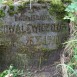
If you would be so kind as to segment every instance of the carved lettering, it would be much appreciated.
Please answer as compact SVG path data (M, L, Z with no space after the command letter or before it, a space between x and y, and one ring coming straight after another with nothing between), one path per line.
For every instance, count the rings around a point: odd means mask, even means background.
M33 32L36 33L37 33L38 27L37 25L33 25L32 28Z
M28 37L26 45L30 45L34 44L32 38L33 37Z
M28 25L26 28L26 32L29 33L31 33L31 29Z
M21 33L20 26L18 24L16 28L16 33Z
M36 42L39 46L41 43L41 36L35 36L36 40Z

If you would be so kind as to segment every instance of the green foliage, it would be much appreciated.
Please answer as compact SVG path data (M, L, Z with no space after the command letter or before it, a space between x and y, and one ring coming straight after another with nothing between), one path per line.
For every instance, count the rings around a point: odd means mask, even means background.
M21 6L18 6L18 11L21 12L25 7L23 5L19 5Z
M0 17L4 17L5 15L6 14L2 11L4 10L0 10Z
M62 1L60 0L51 0L52 4L55 5L56 4L57 5L61 5L62 3Z
M52 0L50 4L51 4L51 6L49 10L49 11L51 15L53 14L57 14L56 15L58 19L62 19L65 13L64 10L65 8L61 0Z
M25 5L23 4L28 2L29 4L30 2L29 1L21 0L19 0L19 2L21 5Z
M51 4L50 2L51 6L49 10L49 11L52 16L54 14L58 17L56 18L62 20L63 19L65 14L66 14L65 9L67 5L72 1L70 0L51 0Z
M67 13L67 15L63 18L65 19L69 19L70 20L70 24L72 24L69 26L73 26L69 28L72 29L72 33L69 35L71 36L68 42L65 43L67 43L66 48L70 56L71 51L72 52L72 56L70 58L70 62L68 62L68 64L71 68L70 70L69 68L68 71L69 77L72 75L75 75L77 77L77 73L75 69L77 69L77 0L72 0L72 3L70 5L69 4L65 10ZM73 70L73 72L71 72L71 69Z
M3 1L2 3L8 5L12 5L13 4L13 0L5 0L7 1Z
M57 68L60 66L63 66L67 68L68 73L68 77L77 77L77 72L69 65L71 64L65 65L67 64L59 64L58 63Z
M38 3L44 3L46 1L42 0L38 0Z
M12 5L10 5L9 8L8 12L10 16L14 16L13 15L18 13L19 12L14 10L14 6Z
M63 3L71 3L72 0L62 0Z
M11 64L9 68L10 69L3 71L0 75L0 77L8 77L6 76L11 77L9 76L15 77L22 76L23 75L23 71L17 70L19 69L14 69L14 68Z
M25 2L24 0L19 1L19 4L21 5L19 5L17 10L14 9L14 4L13 6L14 2L13 0L5 0L7 1L2 0L0 3L3 4L7 5L8 7L9 5L9 9L8 12L10 16L14 16L12 15L16 14L21 11L27 6L25 5L30 3L29 2ZM0 9L0 17L4 17L5 15L4 11Z
M74 73L77 76L77 73L75 69L77 68L77 39L74 39L73 38L70 41L66 42L68 44L66 45L67 51L69 53L69 56L70 54L73 55L70 58L69 62L67 64L71 69L69 69L67 68L68 69L68 75L69 75L69 77L70 77L70 75L72 75L73 74L73 72L76 72L76 73ZM71 54L71 52L73 53ZM73 70L73 72L71 72ZM71 70L71 69L73 69Z
M77 0L72 0L72 3L69 5L68 6L65 10L67 12L67 16L64 17L64 19L71 19L69 20L75 22L77 18L76 16L77 10Z
M20 3L22 4L18 6L17 12L25 11L23 10L28 6L26 5L30 3L28 2L22 2L24 3Z
M3 0L0 0L0 4L2 4Z

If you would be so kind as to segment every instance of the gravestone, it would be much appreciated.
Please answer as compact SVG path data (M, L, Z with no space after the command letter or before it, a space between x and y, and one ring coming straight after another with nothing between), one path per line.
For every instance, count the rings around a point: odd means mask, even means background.
M12 61L16 60L16 65L17 63L19 67L20 66L23 66L25 68L27 62L28 64L28 59L27 61L25 60L29 57L26 57L26 53L32 53L28 55L33 56L32 58L31 56L29 63L30 61L30 65L33 60L34 60L34 63L37 62L36 59L38 60L40 56L40 55L44 55L42 53L38 53L42 50L40 49L44 50L48 50L55 51L60 48L60 45L61 47L63 41L67 38L68 34L68 29L67 25L69 24L65 23L61 22L63 21L59 21L55 19L57 17L53 15L53 16L50 15L47 7L45 3L32 3L32 7L31 10L28 3L26 6L26 8L25 8L20 12L11 16L7 13L8 8L5 9L6 14L4 18L1 18L1 21L4 23L2 27L1 26L1 31L5 34L6 38L6 40L10 43L12 47L11 46L11 50L10 54L11 53L9 57L7 56L5 57L8 58L6 59L11 58L11 60L9 59L7 63L8 64L13 63ZM37 54L34 55L35 52L33 51L37 51ZM19 58L20 59L20 63L19 60ZM21 61L22 60L23 58L23 61ZM18 63L17 62L18 60Z

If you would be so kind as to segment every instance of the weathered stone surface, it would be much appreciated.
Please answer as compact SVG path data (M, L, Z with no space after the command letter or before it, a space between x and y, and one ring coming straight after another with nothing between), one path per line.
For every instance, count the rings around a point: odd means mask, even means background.
M67 24L62 22L63 21L59 21L55 19L56 17L55 15L51 16L48 11L48 9L46 5L41 3L42 4L37 3L33 3L32 5L32 9L30 9L29 5L23 10L17 14L15 14L12 16L11 16L7 13L9 8L8 6L5 10L6 16L3 18L1 18L1 22L0 23L3 23L3 25L0 29L2 32L3 33L4 33L6 38L4 39L7 41L9 41L10 46L11 44L9 52L7 52L3 55L4 61L7 64L2 66L5 66L6 69L11 63L18 67L18 68L25 69L31 66L34 67L32 66L36 66L38 67L44 64L46 65L48 61L48 65L50 61L50 63L54 63L53 61L57 60L58 58L59 60L59 53L61 53L57 51L60 51L56 49L59 49L62 44L67 37L68 35L68 29ZM44 73L41 75L46 77L45 72L41 72ZM49 73L46 74L51 77ZM0 40L3 40L1 37ZM54 50L55 51L50 51L50 50ZM37 75L41 77L39 74ZM50 52L45 52L48 51ZM5 59L4 57L5 55ZM36 77L36 75L34 76Z
M47 8L45 4L33 3L32 5L32 9L29 9L27 6L24 10L24 13L23 10L19 13L14 15L15 16L11 16L6 13L6 15L3 19L4 24L3 28L3 32L7 35L8 35L12 36L12 37L9 37L13 43L21 42L24 45L33 45L37 47L41 45L44 48L48 48L54 50L54 49L58 49L59 45L60 45L62 40L66 38L63 37L67 37L63 35L67 35L67 31L68 29L65 25L67 24L60 22L60 24L57 20L57 23L54 18L55 18L55 16L51 16L49 13ZM17 41L15 40L14 42L12 38L13 37L15 36L18 37ZM11 35L15 35L13 36Z

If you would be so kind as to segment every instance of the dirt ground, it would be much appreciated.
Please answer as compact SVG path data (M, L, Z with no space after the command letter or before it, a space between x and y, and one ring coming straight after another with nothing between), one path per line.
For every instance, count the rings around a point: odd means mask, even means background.
M31 76L26 75L25 77L62 77L62 69L61 69L61 66L58 66L58 64L60 64L60 54L61 54L61 50L58 50L58 53L55 52L55 53L51 55L50 58L48 60L47 64L44 63L42 66L37 68L36 67L31 67L30 73L31 73ZM59 52L60 51L60 52ZM55 55L56 55L56 56ZM58 66L58 67L57 66Z
M56 62L52 65L44 66L41 68L36 69L38 68L36 68L32 69L30 73L26 75L25 77L62 77L61 71L61 67L57 67L58 64L60 64L59 60L58 62ZM31 75L28 75L30 74L31 72Z

